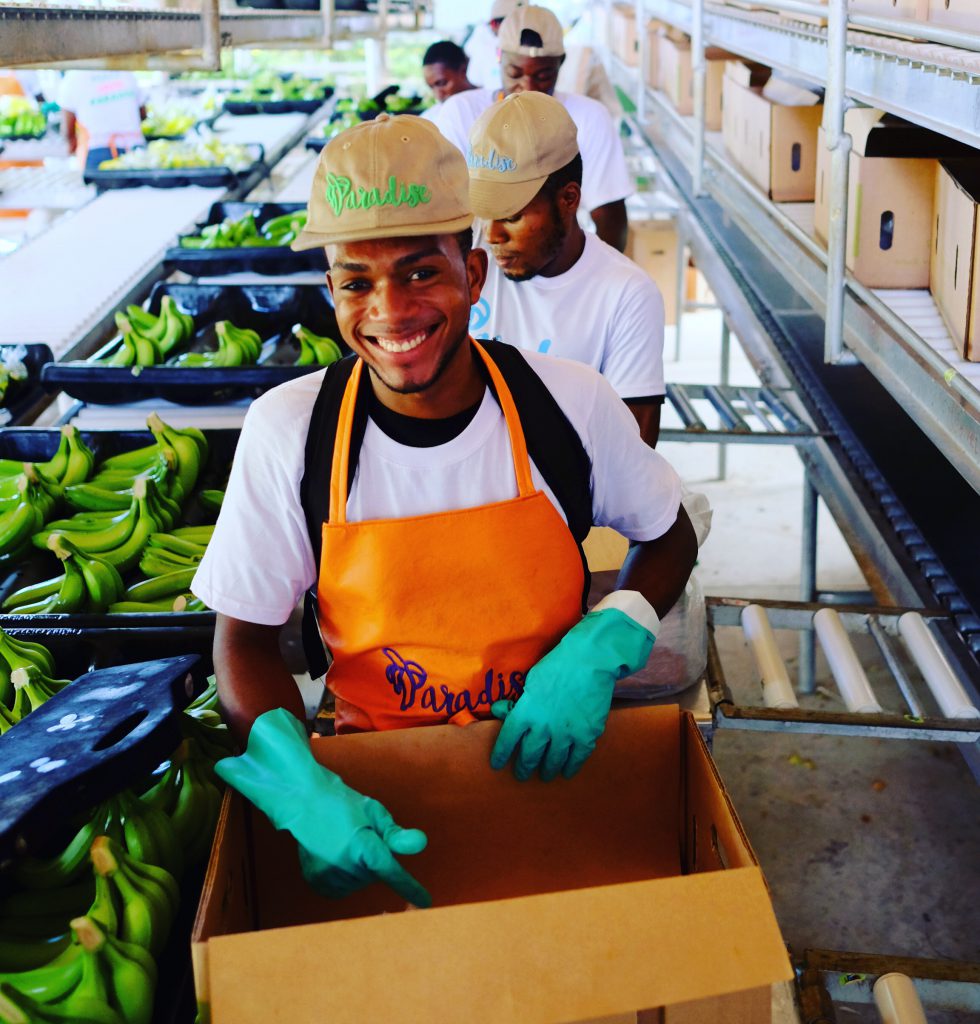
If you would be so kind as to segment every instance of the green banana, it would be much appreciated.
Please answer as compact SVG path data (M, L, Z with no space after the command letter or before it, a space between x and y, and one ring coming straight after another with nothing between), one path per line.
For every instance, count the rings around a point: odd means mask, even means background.
M32 542L35 547L47 550L49 538L57 532L81 549L91 553L117 546L128 536L135 522L135 503L130 497L130 503L125 511L114 511L79 513L69 519L53 520L32 536Z
M52 578L20 589L11 593L4 600L1 607L5 610L13 610L22 605L30 604L44 599L56 593L60 588L63 578L63 574Z
M11 680L15 689L14 709L19 710L21 719L28 713L35 710L72 681L70 680L53 680L43 675L38 667L32 666L16 669L11 674ZM26 712L22 710L25 700L30 709Z
M12 559L29 544L30 536L43 525L46 514L42 509L39 490L29 479L27 475L22 474L18 479L19 501L16 505L0 513L0 555L5 555Z
M222 799L221 792L206 774L200 758L188 757L180 767L180 788L170 819L171 824L183 851L187 863L192 864L203 860L209 854Z
M215 326L216 333L220 336L225 336L229 342L239 346L248 357L247 362L255 362L260 358L262 347L262 341L260 335L254 330L247 328L240 328L228 321L220 321Z
M343 354L338 344L331 338L318 335L303 325L297 324L292 327L292 335L300 342L301 350L299 358L296 365L310 365L314 363L321 365L328 365L340 359Z
M94 839L105 831L108 815L103 804L93 814L77 831L62 851L57 855L47 858L26 857L17 861L12 870L14 881L20 886L30 889L53 889L73 884L81 879L88 863L88 853Z
M151 444L143 447L122 452L103 460L99 468L100 473L112 470L124 470L131 471L134 477L152 465L158 458L162 447L160 442L156 440Z
M155 964L150 954L140 946L125 942L104 931L91 919L85 917L72 920L71 926L78 943L87 954L95 959L106 986L108 1003L127 1024L151 1024L157 973Z
M63 562L71 561L81 573L86 591L85 611L104 612L108 606L118 600L126 589L115 566L97 556L83 552L70 542L64 535L56 533L50 536L48 546Z
M155 413L151 413L147 420L147 425L161 445L167 445L175 451L177 459L176 474L181 486L182 494L189 495L197 481L203 461L206 457L206 447L202 453L202 447L198 437L199 431L179 430L168 425Z
M35 665L48 676L54 677L56 673L56 668L53 656L45 646L35 642L19 640L0 629L0 657L7 665L11 671L17 668Z
M186 747L187 741L182 741L169 762L165 762L151 778L155 780L151 786L138 797L141 801L168 815L172 812L179 791L180 779L180 766L186 755Z
M68 456L64 471L58 476L49 468L50 464L38 464L37 468L43 477L54 480L63 487L84 482L91 475L94 465L95 458L94 453L85 442L77 428L72 425L62 427L63 438L67 431L68 447Z
M149 548L168 552L172 554L198 558L204 554L208 541L195 541L184 537L178 536L172 533L156 533L151 536L149 542Z
M199 503L204 510L216 514L220 512L225 492L221 490L211 489L206 489L198 492L197 497Z
M190 713L199 710L207 710L218 711L219 707L218 693L215 675L208 676L206 688L186 707L185 712Z
M85 579L80 569L65 548L54 551L62 561L64 572L58 591L47 598L27 604L23 604L12 610L14 614L69 614L84 610L87 600L87 593ZM52 541L61 535L53 534Z
M93 879L85 876L79 882L48 890L19 890L7 894L0 899L0 932L20 933L23 920L50 917L57 919L66 926L69 919L83 912L91 904L93 896Z
M172 601L178 595L182 594L188 590L196 572L196 567L188 567L159 575L134 585L125 591L124 597L119 599L129 602L154 602L166 600Z
M110 356L97 360L108 366L113 367L130 367L136 365L137 359L137 354L134 337L131 331L126 331L121 337L118 345Z
M125 849L118 841L110 839L108 847L122 870L126 872L137 885L152 884L159 888L165 899L168 907L171 920L175 918L180 906L180 890L177 880L164 868L137 860L128 854Z
M147 548L143 551L139 564L141 571L148 577L154 577L169 576L176 572L188 569L196 569L202 559L201 555L189 556L179 555L157 548Z
M141 862L162 867L176 877L183 868L183 858L173 829L168 819L153 807L143 804L132 792L124 791L109 802L111 814L121 829L123 845L130 857Z
M99 1003L90 998L86 1001L72 995L69 1000L55 1006L41 1004L17 991L13 986L3 983L0 987L0 1024L126 1024L122 1017L106 1003ZM83 988L81 975L78 988Z
M185 539L197 544L204 546L209 542L213 535L214 529L214 525L199 525L195 526L186 526L172 529L169 534L171 536Z
M153 601L130 601L126 600L113 603L107 610L110 614L163 614L184 609L174 609L175 600L169 597Z
M18 992L42 1003L53 1003L66 997L79 982L82 970L82 949L76 942L72 942L49 962L39 967L23 971L0 973L0 981L8 984Z

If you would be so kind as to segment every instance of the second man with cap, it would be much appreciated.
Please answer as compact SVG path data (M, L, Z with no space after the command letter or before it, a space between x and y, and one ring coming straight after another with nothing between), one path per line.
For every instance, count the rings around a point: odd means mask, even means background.
M467 158L470 177L470 198L475 217L482 219L482 243L491 256L487 282L470 320L476 338L496 338L520 347L589 364L606 377L637 418L645 442L656 445L665 390L663 362L664 304L657 286L641 268L599 238L582 230L576 217L581 199L582 163L575 124L561 103L542 93L526 92L512 95L484 111L472 129Z
M517 93L536 92L554 96L566 109L577 128L583 166L581 188L582 206L589 212L600 238L620 251L625 249L628 226L625 199L633 190L622 147L611 117L602 104L585 96L555 91L558 75L565 53L561 24L553 13L546 8L530 5L516 9L503 20L499 36L501 51L501 88L474 89L449 98L432 118L445 136L466 153L471 128L481 114L505 96Z

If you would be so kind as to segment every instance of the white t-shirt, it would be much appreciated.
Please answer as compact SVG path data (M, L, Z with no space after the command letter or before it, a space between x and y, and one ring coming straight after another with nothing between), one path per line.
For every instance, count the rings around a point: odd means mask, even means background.
M469 58L467 77L475 85L490 88L500 87L500 52L498 39L487 22L481 22L476 25L463 47L464 51Z
M576 125L578 143L583 163L582 204L587 211L631 195L634 191L623 149L608 111L597 101L581 95L556 91L553 96L563 104ZM465 154L468 150L470 130L481 114L493 104L497 90L483 88L466 91L450 97L437 108L438 112L433 119L441 132Z
M248 622L281 625L318 575L299 492L305 466L305 444L312 411L325 371L301 377L271 390L252 403L246 417L218 523L192 585L192 591L214 610ZM446 444L425 448L399 445L368 420L347 507L349 521L422 515L508 500L518 495L506 422L488 389L477 413L462 433ZM635 419L602 376L584 365L529 353L526 357L576 429L591 461L594 524L610 526L634 541L652 540L664 534L677 520L681 483L669 463L641 440ZM545 492L562 515L562 509L532 462L534 485Z
M488 278L477 304L472 307L470 329L475 339L498 338L517 347L588 364L603 375L622 399L663 395L665 391L663 352L665 313L663 299L654 281L637 265L590 232L586 234L584 253L568 271L552 278L539 276L523 282L508 281L490 252Z
M121 147L128 147L143 142L140 113L141 95L135 76L131 72L117 71L89 71L71 70L65 73L57 101L62 108L71 112L89 136L88 149L109 147L111 143Z

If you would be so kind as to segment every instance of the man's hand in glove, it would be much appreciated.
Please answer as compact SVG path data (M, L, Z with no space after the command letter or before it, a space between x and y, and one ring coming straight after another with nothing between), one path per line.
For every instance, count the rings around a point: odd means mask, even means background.
M322 895L341 897L381 879L413 905L431 907L431 895L397 861L395 855L415 854L424 850L428 838L420 830L399 828L383 805L351 789L334 773L315 762L303 725L289 712L279 707L261 715L251 728L245 754L220 760L215 767L216 773L264 812L275 827L289 831L297 840L304 877Z
M617 591L607 596L563 637L527 674L523 693L516 702L498 701L492 707L493 714L505 719L491 755L491 768L502 769L516 752L514 772L519 781L527 780L539 767L542 780L549 781L560 773L570 779L588 758L604 730L616 682L642 668L648 660L659 624L657 613L636 591Z

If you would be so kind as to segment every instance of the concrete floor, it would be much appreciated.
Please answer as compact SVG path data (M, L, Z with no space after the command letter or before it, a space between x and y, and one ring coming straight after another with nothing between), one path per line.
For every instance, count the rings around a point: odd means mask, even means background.
M950 744L723 731L715 732L714 755L769 882L783 935L793 951L818 948L935 958L980 961L980 938L975 909L980 889L980 791L960 754ZM701 550L697 572L707 594L796 599L799 584L802 471L793 449L730 445L727 480L718 482L716 446L674 443L661 447L692 489L706 491L714 507L713 531ZM686 315L681 360L666 362L667 381L717 382L721 316L713 311ZM825 509L820 508L817 585L822 589L866 589L859 570ZM726 675L739 703L762 703L755 666L739 629L720 629L717 639ZM870 641L858 651L884 706L899 709L899 698ZM826 665L818 653L817 681L820 692L807 700L811 705L843 709ZM755 383L754 374L738 348L733 344L732 383ZM797 666L797 635L782 631L777 636L791 675ZM947 1013L929 1006L929 1021L938 1024L980 1019L980 1014ZM840 1021L876 1020L868 1009L841 1007Z

